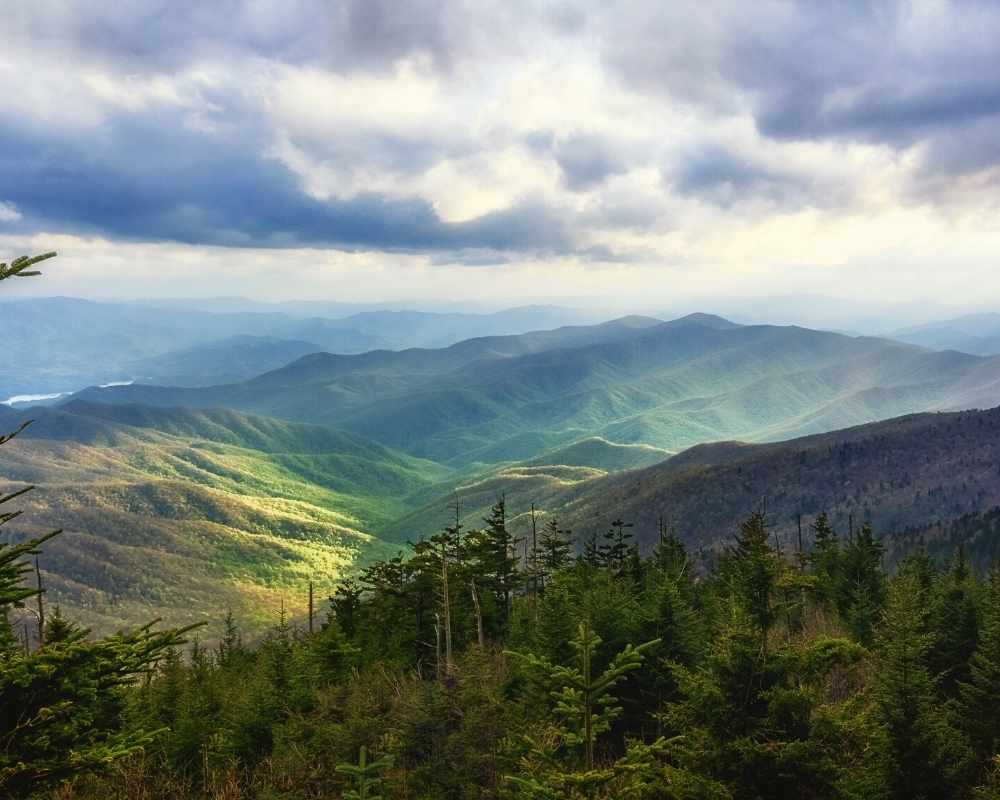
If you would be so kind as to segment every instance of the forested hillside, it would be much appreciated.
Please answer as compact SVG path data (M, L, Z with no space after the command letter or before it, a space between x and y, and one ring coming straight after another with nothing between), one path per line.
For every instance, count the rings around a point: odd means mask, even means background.
M25 500L26 515L9 526L20 539L57 526L66 531L47 547L41 566L50 601L100 633L160 616L177 624L211 619L217 635L220 609L231 608L254 631L284 603L297 607L310 580L324 592L338 577L390 550L372 533L402 511L405 496L444 474L443 470L350 434L223 411L207 412L93 405L77 401L57 409L34 410L35 422L5 449L0 492L15 491L32 484L40 488ZM12 428L24 417L19 411L1 410L0 428Z
M747 513L765 503L773 533L787 549L796 546L800 520L807 540L810 522L822 511L843 529L872 522L883 536L892 537L914 527L947 524L967 514L983 513L1000 503L1000 407L985 411L917 414L823 434L768 444L724 442L696 446L645 468L615 472L600 468L607 458L573 459L574 448L463 480L453 479L432 497L385 528L388 538L412 538L415 531L428 534L447 517L449 505L459 504L465 516L474 519L483 514L497 495L506 495L514 528L522 535L530 525L527 513L533 502L541 513L556 514L581 535L600 535L611 518L620 517L634 524L638 541L647 548L653 545L660 522L673 527L689 547L700 550L728 540L729 533Z
M734 326L703 315L667 323L632 317L597 326L463 342L446 349L371 353L354 356L312 355L248 382L200 389L131 386L89 391L85 396L101 402L234 408L284 419L322 423L361 434L415 455L466 469L476 465L533 458L547 449L595 435L620 443L640 443L675 451L700 443L725 439L780 440L919 411L995 406L1000 392L1000 359L929 350L880 339L851 337L792 327Z
M247 647L233 618L217 648L193 645L164 659L156 677L124 692L120 723L127 732L165 728L145 749L102 777L79 780L61 796L80 800L113 797L507 798L511 800L838 798L972 798L990 800L1000 795L996 756L1000 734L1000 571L977 576L959 550L942 568L914 551L890 578L882 568L883 548L868 525L848 537L819 516L813 526L814 547L789 559L776 551L766 517L756 512L737 526L711 572L699 574L680 540L665 530L645 559L636 551L631 529L620 523L574 558L573 535L552 517L522 565L500 501L474 530L455 525L412 549L412 558L378 562L337 588L322 626L310 633L279 615L263 643Z

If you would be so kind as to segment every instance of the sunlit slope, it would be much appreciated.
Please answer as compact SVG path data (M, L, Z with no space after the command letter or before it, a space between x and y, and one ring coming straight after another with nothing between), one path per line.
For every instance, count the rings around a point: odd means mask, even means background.
M912 531L945 528L968 515L982 515L1000 505L1000 408L984 411L917 414L791 440L764 444L728 442L700 445L646 468L613 472L591 467L524 464L506 466L468 480L440 485L438 496L426 498L420 506L384 530L387 537L423 535L448 522L457 503L464 523L474 527L497 496L506 496L508 513L519 536L528 535L530 505L534 502L542 521L552 513L581 540L604 533L616 517L634 523L637 540L645 547L653 546L660 519L675 528L689 546L713 548L726 543L749 513L765 506L774 536L784 546L794 546L800 513L807 542L814 515L826 510L842 534L870 520L880 534L894 538L910 530L902 545L889 547L895 559L914 538ZM979 552L996 549L988 542L978 541Z
M99 401L233 407L289 419L318 421L377 440L388 446L463 469L477 469L506 461L531 459L541 452L596 435L617 443L639 443L673 451L708 441L737 438L754 441L779 440L926 410L944 410L993 405L1000 401L1000 359L932 351L888 340L848 336L793 327L757 326L727 327L695 317L657 325L631 318L600 326L467 342L442 350L377 352L354 356L313 355L249 382L197 390L131 386L91 393Z
M37 422L5 448L0 470L4 490L35 483L39 488L24 498L25 515L10 526L22 535L60 526L67 532L47 545L41 563L51 602L58 602L101 630L158 616L178 622L217 618L230 606L243 619L263 623L282 602L300 612L308 580L313 579L322 593L348 568L386 553L386 546L370 533L400 513L404 497L444 475L440 467L398 454L353 435L222 411L191 412L187 410L100 406L76 403L59 410L32 409ZM8 429L22 414L5 410L0 423Z
M562 503L564 494L569 490L578 491L589 483L615 472L640 468L661 462L672 456L670 452L644 445L620 445L597 437L593 437L550 450L528 461L516 462L475 475L468 473L453 476L411 496L408 510L399 518L381 529L384 538L395 540L415 540L432 533L454 520L454 505L458 503L460 512L469 526L479 525L499 496L506 496L515 525L520 514L524 526L532 503L542 510L552 503Z

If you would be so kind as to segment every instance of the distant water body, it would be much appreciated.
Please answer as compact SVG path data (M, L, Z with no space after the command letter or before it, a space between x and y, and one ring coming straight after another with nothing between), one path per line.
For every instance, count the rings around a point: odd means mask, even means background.
M1 401L0 404L11 406L27 404L58 399L73 394L72 390L62 392L43 394L29 394L15 395ZM104 384L100 384L98 388L108 388L118 386L124 386L131 385L135 382L131 380L127 381L117 381Z

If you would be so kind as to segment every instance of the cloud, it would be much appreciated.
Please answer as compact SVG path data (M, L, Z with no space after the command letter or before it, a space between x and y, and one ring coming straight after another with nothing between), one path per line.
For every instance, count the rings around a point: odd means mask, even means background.
M722 147L707 147L682 158L672 181L674 190L684 195L696 196L722 207L729 208L741 202L763 201L777 206L800 207L820 203L820 195L808 177L786 168L771 167L750 156L744 156Z
M22 215L16 206L8 202L0 201L0 222L16 222L22 219Z
M27 222L62 225L69 229L131 239L228 246L284 247L324 245L348 249L378 249L390 251L483 249L567 252L573 249L572 237L561 217L541 201L528 201L460 223L443 223L429 202L419 197L393 197L375 193L359 193L347 198L315 199L304 192L296 175L280 160L262 154L261 133L246 129L243 143L211 132L185 129L170 115L114 116L92 137L70 139L0 127L0 182Z
M472 4L454 0L410 0L406 4L388 0L217 0L207 3L196 0L126 0L111 5L102 0L35 0L13 8L6 18L11 36L40 44L57 43L105 63L114 63L130 71L175 71L193 63L250 56L288 64L313 65L344 73L390 74L401 61L423 61L428 68L445 71L455 68L456 62L497 45L497 32L510 31L514 22L528 12L523 2L488 2Z
M1000 5L984 0L838 0L828 3L771 0L668 4L645 0L415 0L406 4L385 0L120 0L39 0L15 5L6 18L0 77L5 113L0 125L0 219L6 236L95 237L133 253L147 242L187 248L195 260L212 248L271 255L277 277L285 260L328 250L358 268L395 276L419 263L446 272L469 264L477 276L522 269L552 269L560 285L573 285L572 264L589 275L642 263L703 284L737 281L741 275L854 268L865 276L864 258L882 265L917 262L931 251L918 234L933 229L945 254L960 251L966 264L989 263L1000 166L1000 90L991 76L1000 72Z
M601 39L603 60L630 86L673 98L710 115L729 118L749 113L763 136L782 141L852 141L882 145L901 151L924 143L937 152L946 140L974 127L989 126L1000 137L1000 89L992 76L1000 72L1000 5L979 0L957 0L941 3L900 0L845 0L829 3L720 0L699 9L648 3L626 11L618 3L590 16L590 30L609 30ZM947 159L930 158L926 169L950 169Z
M564 139L558 140L553 145L554 157L560 168L567 187L574 191L581 191L593 188L599 185L610 176L624 172L627 168L626 161L621 152L608 140L594 135L574 134Z

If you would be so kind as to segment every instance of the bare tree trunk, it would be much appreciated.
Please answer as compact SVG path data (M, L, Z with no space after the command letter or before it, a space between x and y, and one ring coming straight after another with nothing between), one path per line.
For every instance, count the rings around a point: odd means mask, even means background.
M435 623L434 627L435 631L436 647L436 676L439 681L443 678L443 673L441 660L442 656L441 649L442 636L441 634L440 615L435 612Z
M480 649L485 649L485 637L482 614L477 590L474 579L471 579L470 585L476 620L478 641Z
M441 557L442 579L442 595L444 626L445 652L445 670L450 674L452 666L452 637L450 603L449 578L447 555L447 544L443 541Z
M308 630L311 635L314 631L314 588L313 583L310 579L308 587Z
M35 560L35 568L37 588L38 592L37 596L38 616L38 646L39 650L43 648L44 643L45 627L45 615L43 597L43 593L44 589L40 569L38 557L36 555Z
M594 769L594 737L592 715L592 676L590 651L585 645L582 649L583 661L583 674L585 687L584 692L584 722L586 749L586 767L589 772ZM585 623L587 627L585 639L589 638L590 626L589 620Z

